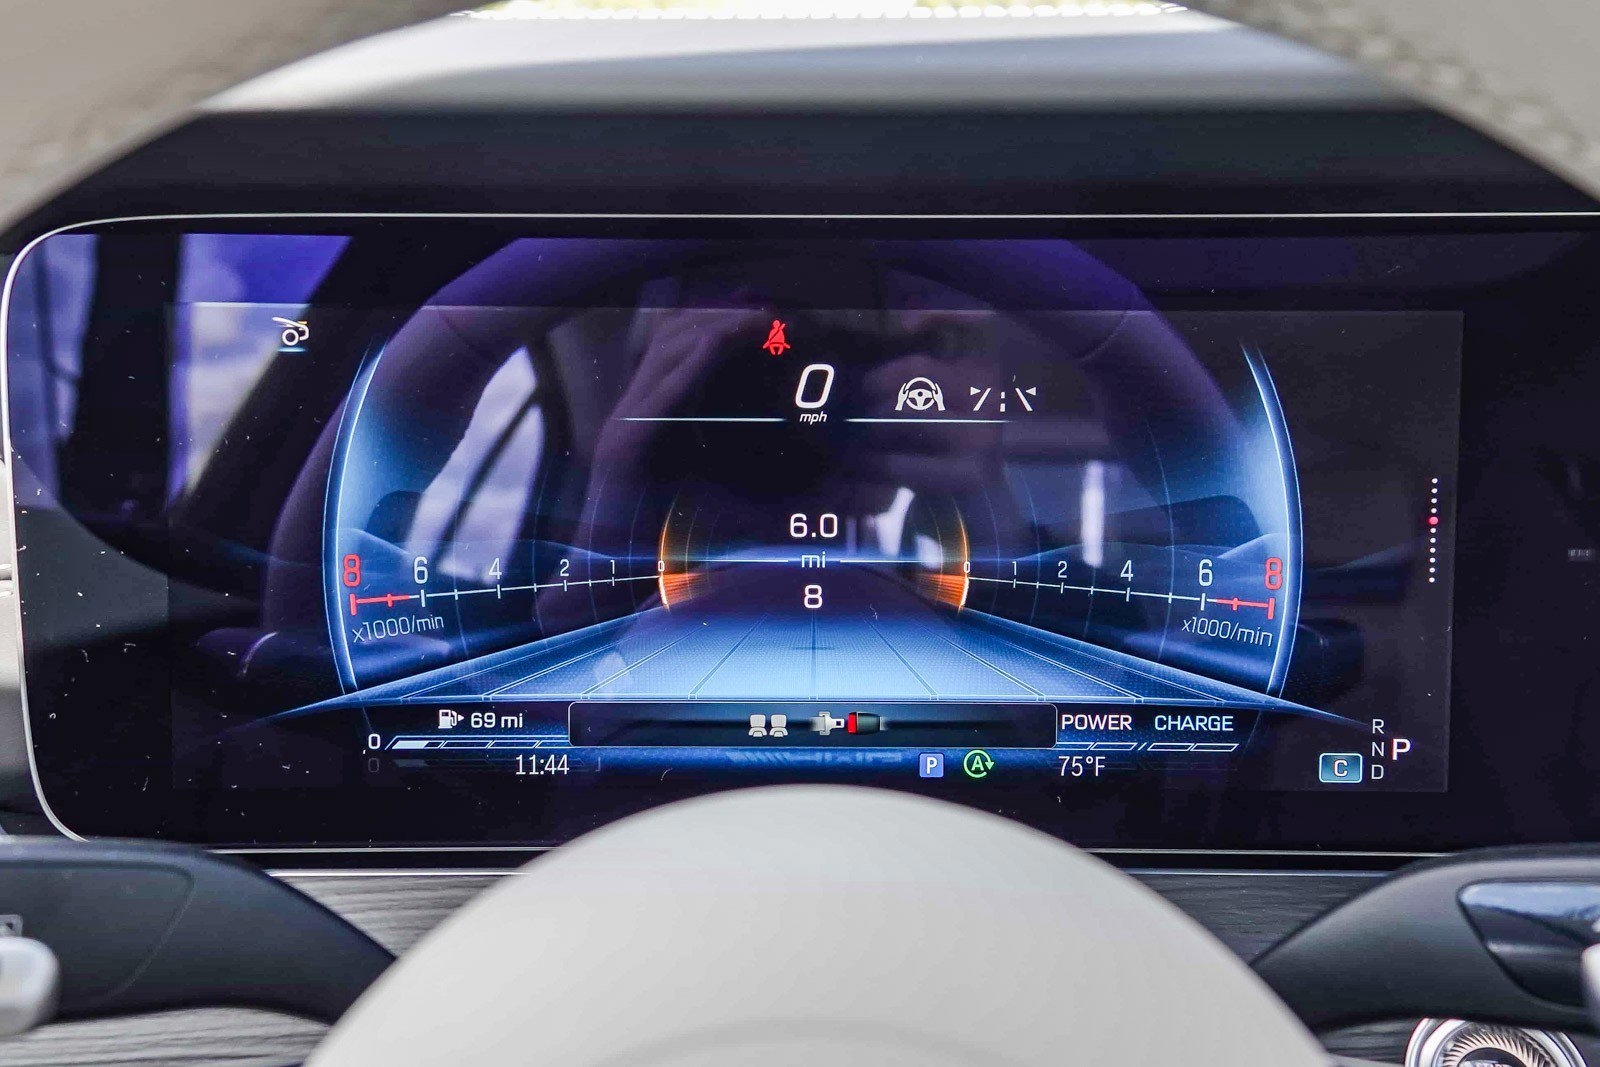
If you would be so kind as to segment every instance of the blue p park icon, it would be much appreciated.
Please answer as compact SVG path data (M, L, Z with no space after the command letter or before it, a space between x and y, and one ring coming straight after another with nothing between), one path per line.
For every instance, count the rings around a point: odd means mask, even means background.
M944 753L923 753L918 757L919 774L920 778L942 778L944 774Z
M1318 769L1319 782L1327 784L1359 784L1363 778L1363 756L1358 753L1322 753L1319 758Z

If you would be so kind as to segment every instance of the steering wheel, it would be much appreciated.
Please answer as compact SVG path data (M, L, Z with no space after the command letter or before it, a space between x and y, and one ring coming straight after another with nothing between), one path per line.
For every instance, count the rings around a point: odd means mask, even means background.
M1143 1064L1199 1058L1247 1067L1321 1062L1325 1055L1307 1030L1241 962L1167 902L1094 858L1017 824L935 801L863 789L794 786L715 795L633 816L543 857L457 913L389 971L340 1022L311 1061L317 1067L529 1060L590 1064L851 1063L1045 1063L1110 1057ZM0 118L0 220L6 223L117 149L151 134L206 96L262 71L341 42L454 9L461 0L150 0L85 12L80 5L9 3L0 8L0 81L8 99L29 102ZM1561 0L1462 3L1457 0L1199 0L1191 5L1341 53L1529 155L1591 192L1600 193L1600 106L1589 48L1600 35L1600 7Z
M1008 820L913 796L859 787L788 786L726 793L668 806L622 821L547 855L469 904L402 959L345 1016L310 1061L310 1067L504 1061L522 1044L541 1060L599 1065L842 1064L912 1065L1179 1062L1198 1053L1210 1062L1284 1067L1325 1062L1314 1039L1252 972L1200 927L1152 892L1097 859Z

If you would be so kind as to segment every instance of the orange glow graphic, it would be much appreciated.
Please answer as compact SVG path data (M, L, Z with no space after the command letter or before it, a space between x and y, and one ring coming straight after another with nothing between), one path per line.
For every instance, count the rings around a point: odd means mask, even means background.
M965 607L969 591L970 549L964 523L960 515L955 513L955 545L940 543L941 563L939 571L925 571L918 576L918 586L923 595L936 602L948 605L959 611Z
M704 576L687 569L688 547L686 543L679 551L669 544L669 534L676 509L675 503L663 524L658 543L657 583L662 605L670 611L675 606L680 606L693 599ZM680 555L685 561L682 569L676 569L671 561L673 555Z

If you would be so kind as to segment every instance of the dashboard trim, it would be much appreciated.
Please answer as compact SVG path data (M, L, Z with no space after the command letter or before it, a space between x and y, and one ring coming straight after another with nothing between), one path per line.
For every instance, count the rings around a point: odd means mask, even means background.
M125 223L304 219L433 220L685 220L1080 221L1425 220L1600 219L1600 211L1476 211L1153 213L1060 213L985 214L813 213L428 212L272 212L143 214L90 219L56 227L29 240L14 253L0 292L0 447L4 447L0 486L8 499L6 520L15 523L6 324L18 268L35 246L56 235L94 227ZM1097 855L1231 856L1236 857L1407 860L1443 855L1435 852L1145 848L1096 848L1086 850ZM541 853L557 846L475 845L467 846L343 846L280 848L219 848L214 852L238 855L339 855L487 853ZM57 817L42 787L35 753L27 693L21 596L15 596L12 605L0 609L14 613L19 700L30 779L42 812L57 831L71 840L87 841ZM316 877L465 877L506 872L469 870L370 870L332 868L272 872L275 876ZM14 537L6 562L17 575L21 565ZM1185 871L1195 873L1280 875L1293 872Z
M1297 850L1141 848L1094 847L1083 849L1096 855L1131 856L1207 855L1212 856L1349 859L1425 859L1453 855L1448 852ZM291 847L231 847L210 849L217 853L247 856L260 855L303 855L417 853L428 854L467 853L540 853L553 850L562 846L502 845L458 845L452 846ZM1236 871L1222 871L1217 873L1240 873ZM87 840L76 835L70 835L79 840Z
M290 880L324 878L424 878L504 877L512 872L513 868L415 868L351 869L319 868L270 868L265 871L271 877ZM1369 879L1385 876L1383 871L1361 870L1336 871L1308 870L1275 871L1267 870L1221 870L1160 867L1130 867L1123 870L1130 875L1171 875L1188 877L1347 878ZM1105 849L1087 849L1092 854L1104 853Z

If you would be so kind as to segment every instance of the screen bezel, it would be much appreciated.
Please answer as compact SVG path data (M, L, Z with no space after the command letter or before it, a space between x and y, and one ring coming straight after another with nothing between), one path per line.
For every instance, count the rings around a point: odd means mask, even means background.
M87 221L35 237L16 257L0 303L0 323L6 318L14 269L35 244L54 234L90 230L124 233L181 231L202 222L208 232L348 232L401 225L480 230L487 236L594 236L668 237L689 234L722 238L873 236L968 238L1256 237L1479 234L1600 229L1600 213L1566 213L958 216L682 216L648 215L293 214L171 215ZM53 824L68 836L161 836L225 846L245 852L525 851L549 845L542 842L471 843L376 841L344 830L338 842L319 845L299 833L291 841L271 840L285 829L283 819L242 820L227 828L213 824L179 791L163 788L162 760L167 736L164 723L142 724L141 744L121 766L66 747L52 748L28 708L25 640L18 647L20 687L32 774L41 804ZM1244 852L1254 856L1333 855L1407 856L1480 842L1443 832L1457 808L1454 787L1438 794L1339 794L1340 820L1372 826L1385 822L1405 830L1368 848L1263 847L1205 847L1175 841L1149 847L1095 846L1095 851L1187 855L1223 855ZM1239 792L1235 798L1272 796L1286 822L1304 805L1326 805L1331 794ZM352 799L353 788L289 796L309 811L356 799L356 807L374 807L370 794ZM274 811L273 796L252 795L250 807ZM1462 740L1459 715L1453 715L1451 757ZM11 454L9 392L4 409L6 450ZM1471 359L1473 338L1469 315L1463 362ZM1459 707L1459 679L1453 675L1452 707ZM1466 455L1469 427L1462 425L1462 455ZM16 598L20 632L23 595ZM132 791L136 778L149 783Z

